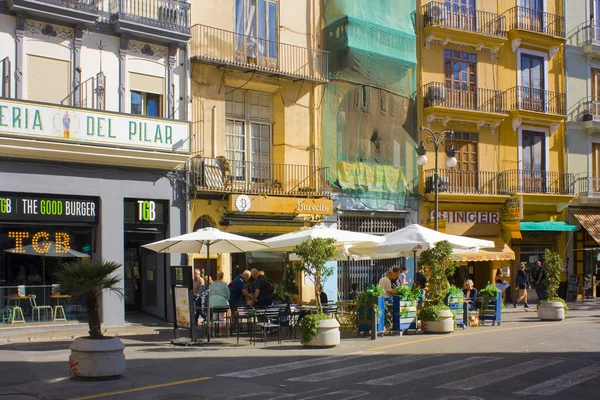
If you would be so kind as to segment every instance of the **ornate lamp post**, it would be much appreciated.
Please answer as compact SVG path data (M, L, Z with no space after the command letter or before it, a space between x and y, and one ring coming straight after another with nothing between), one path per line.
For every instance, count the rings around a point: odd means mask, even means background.
M439 182L438 159L439 146L444 144L447 137L449 136L451 141L450 146L446 151L447 158L446 165L448 168L452 168L457 165L456 154L456 150L452 142L453 132L452 130L445 130L440 132L432 130L426 127L421 127L421 132L428 135L423 142L422 140L416 151L418 156L416 161L419 166L424 166L427 162L427 149L424 142L426 141L429 145L433 144L435 153L434 186L435 203L434 210L434 229L438 231L438 202Z

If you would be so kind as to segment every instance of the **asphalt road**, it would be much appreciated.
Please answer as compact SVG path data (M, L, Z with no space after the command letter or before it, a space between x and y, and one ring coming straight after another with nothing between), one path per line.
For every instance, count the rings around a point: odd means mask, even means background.
M176 347L150 337L135 337L127 339L127 374L117 380L97 382L83 382L65 378L68 342L24 343L0 346L0 399L31 399L36 397L3 396L3 393L34 394L47 400L70 399L148 399L165 400L226 399L328 399L433 399L437 400L558 399L600 399L600 310L572 312L567 320L558 323L538 322L532 312L506 316L501 326L472 328L447 335L406 335L402 337L387 337L376 340L352 337L344 340L340 347L327 350L302 349L297 342L287 341L281 346L276 344L250 346L245 342L240 346L216 344L191 348Z

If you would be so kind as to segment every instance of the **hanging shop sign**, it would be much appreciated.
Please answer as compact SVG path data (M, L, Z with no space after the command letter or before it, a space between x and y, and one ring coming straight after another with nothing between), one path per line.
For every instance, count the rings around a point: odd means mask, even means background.
M27 221L50 222L82 222L93 223L98 220L99 212L99 206L97 198L83 198L67 197L52 195L22 194L6 193L0 192L0 221Z
M166 200L142 199L124 199L124 211L125 223L132 224L164 224L168 219L168 206L169 202Z
M523 211L522 196L520 195L518 196L513 196L508 199L505 203L502 209L501 215L502 221L517 221L523 219Z
M52 139L83 144L107 145L117 147L134 147L157 151L164 151L180 153L190 153L190 143L189 138L190 126L188 122L168 119L159 119L123 114L45 105L37 103L0 99L0 134L40 139Z
M467 223L490 224L500 224L500 212L486 212L464 211L439 211L439 217L449 223ZM435 212L431 210L430 215L430 219L433 220L435 216Z
M241 195L230 196L229 209L235 212L251 214L255 213L266 214L290 214L329 215L333 213L333 201L329 199L302 199L287 197L269 197Z

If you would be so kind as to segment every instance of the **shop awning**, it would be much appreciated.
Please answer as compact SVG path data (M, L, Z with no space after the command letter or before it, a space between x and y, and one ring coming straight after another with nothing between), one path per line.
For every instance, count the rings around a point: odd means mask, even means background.
M577 226L569 224L565 222L561 221L544 221L540 222L526 221L522 221L520 224L520 231L550 231L571 232L578 231Z
M600 244L600 211L585 210L571 209L572 212L582 226L597 243Z
M515 260L515 254L511 248L499 237L479 237L482 239L493 240L495 244L495 248L481 249L476 252L453 253L453 258L458 261L485 261L508 260Z

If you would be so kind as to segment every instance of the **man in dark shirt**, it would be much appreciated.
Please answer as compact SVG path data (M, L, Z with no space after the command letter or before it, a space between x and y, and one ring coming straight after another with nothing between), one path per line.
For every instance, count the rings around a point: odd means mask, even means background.
M251 274L250 271L246 270L241 274L238 275L232 282L230 290L230 297L229 302L232 309L244 305L244 295L245 283L249 278Z
M425 276L423 267L418 267L417 274L416 272L415 279L415 285L420 289L425 289L427 285L427 277Z
M356 300L359 294L358 285L357 283L353 283L351 286L352 291L351 292L349 296L349 300Z
M256 276L254 284L254 294L253 298L255 299L254 305L258 307L266 307L271 305L273 300L273 295L266 292L267 280L263 273L256 271Z

